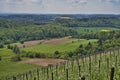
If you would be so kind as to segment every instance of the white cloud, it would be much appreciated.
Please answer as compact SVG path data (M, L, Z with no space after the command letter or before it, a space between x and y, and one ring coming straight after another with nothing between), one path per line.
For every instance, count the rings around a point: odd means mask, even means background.
M87 4L88 0L67 0L68 3L75 4Z
M42 0L0 0L0 3L4 3L9 5L9 4L13 5L14 4L41 4L42 2Z

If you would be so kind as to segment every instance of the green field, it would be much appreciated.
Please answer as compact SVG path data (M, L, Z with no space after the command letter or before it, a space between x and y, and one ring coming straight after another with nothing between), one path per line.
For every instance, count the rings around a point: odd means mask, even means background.
M15 54L10 50L6 49L0 49L0 56L2 57L2 61L0 61L0 78L8 76L6 77L9 77L15 75L19 73L25 73L26 71L33 70L35 68L36 68L38 67L34 65L24 64L17 62L12 62L11 59Z
M2 57L2 61L0 61L0 78L8 76L6 77L8 77L21 73L25 73L27 71L32 70L37 68L38 66L28 64L24 64L17 62L12 62L11 59L14 55L15 57L15 53L11 52L13 51L5 48L1 48L3 49L0 49L0 56ZM41 44L34 46L23 48L20 49L22 50L35 52L39 52L46 53L49 55L55 52L56 51L60 51L62 54L62 52L71 51L75 50L80 44L84 44L84 45L88 43L89 42L94 42L98 40L93 39L91 40L79 39L75 39L73 40L57 44ZM14 45L17 43L14 43L10 45ZM23 58L22 60L24 60Z
M84 44L84 45L90 42L94 42L98 40L94 39L88 40L84 39L74 39L74 40L61 43L57 44L41 44L34 46L23 48L21 50L35 52L47 53L51 53L51 54L55 52L56 51L62 52L66 52L73 51L78 48L80 44Z
M87 27L78 27L80 28L76 28L79 34L80 33L86 33L99 32L102 30L120 30L120 29L116 28L106 27L93 27L87 28L89 27L85 28Z

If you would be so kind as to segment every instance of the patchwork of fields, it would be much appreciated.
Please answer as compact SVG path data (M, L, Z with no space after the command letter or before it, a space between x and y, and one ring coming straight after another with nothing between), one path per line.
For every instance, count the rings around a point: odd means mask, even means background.
M21 48L21 50L35 52L39 52L48 54L51 53L51 54L55 52L55 51L64 52L74 51L75 49L79 47L80 44L84 44L85 45L90 42L95 42L98 40L94 39L89 40L83 39L73 39L66 41L59 43L60 42L53 44L55 43L51 43L47 41L47 43L45 42L46 43L37 44L39 45L29 47Z
M103 54L102 56L98 55L95 60L95 56L92 56L91 59L92 59L91 62L88 60L88 57L83 59L80 59L79 62L83 64L79 65L74 60L75 65L73 66L70 65L74 63L70 62L63 65L59 65L58 74L56 71L56 66L52 67L52 70L49 66L48 69L49 71L45 73L44 71L40 72L42 71L39 72L42 79L47 80L49 79L45 76L45 75L50 77L48 78L51 79L51 72L53 72L53 78L56 80L66 80L66 72L67 68L70 72L68 72L69 78L71 80L75 80L79 78L80 76L85 75L86 79L88 80L90 79L95 80L99 78L99 75L103 77L102 78L100 78L104 80L109 79L110 69L111 69L113 65L113 67L117 68L118 71L114 73L116 74L115 76L116 80L120 80L119 71L120 65L119 67L120 62L119 61L119 56L120 58L119 52L116 51L112 53L117 53L115 54L110 54L110 52L107 53L109 54ZM25 44L16 43L10 44L13 45L17 45L19 46L21 51L32 52L38 52L43 53L47 55L54 55L52 54L56 51L58 51L63 55L67 52L73 51L79 47L81 43L82 44L85 45L89 43L89 42L93 43L97 41L97 39L92 39L88 40L84 39L79 39L63 38L60 38L56 39L44 40L28 41L23 43ZM22 57L23 62L25 61L23 60L28 60L28 62L23 63L19 62L13 62L12 63L11 58L16 55L12 52L13 51L5 48L1 48L3 49L0 49L0 55L2 58L2 60L0 62L0 79L2 79L6 77L16 76L18 74L22 74L35 69L35 70L38 68L43 69L38 65L35 64L39 64L39 60L38 63L34 64L28 63L32 61L29 61L29 58L24 57L24 58ZM105 28L79 28L76 30L80 33L94 32L98 32L102 30L119 30L115 28L109 28L103 27ZM32 80L35 78L37 73L33 73ZM50 60L48 59L47 58L43 64L47 65L49 65L49 63L46 64L46 60ZM105 64L108 64L107 59L109 59L109 66ZM102 74L102 70L106 75L105 76ZM57 76L56 78L55 74L57 75L61 75L59 77ZM101 65L99 65L99 61L101 61ZM81 69L81 70L79 73L78 70ZM29 76L29 80L31 80L30 78L30 74ZM74 72L75 74L71 73ZM34 60L33 63L35 63ZM109 69L106 68L110 67L109 68ZM103 69L105 68L106 70ZM74 70L73 68L74 66ZM102 57L104 58L101 58ZM53 62L54 64L54 61ZM104 66L101 66L102 65ZM80 67L82 68L79 68ZM99 67L101 68L98 68ZM21 78L22 80L22 77Z

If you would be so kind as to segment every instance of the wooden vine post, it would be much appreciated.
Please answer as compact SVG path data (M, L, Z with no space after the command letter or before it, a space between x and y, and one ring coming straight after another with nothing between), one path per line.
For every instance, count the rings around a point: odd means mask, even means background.
M80 78L82 79L80 80L85 80L85 76L84 76Z
M114 80L114 76L115 68L113 68L115 67L111 68L110 80Z
M66 80L68 80L68 69L66 69Z

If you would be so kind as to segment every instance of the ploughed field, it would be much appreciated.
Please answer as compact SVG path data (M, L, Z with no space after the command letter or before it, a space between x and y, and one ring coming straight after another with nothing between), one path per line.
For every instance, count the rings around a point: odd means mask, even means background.
M21 61L21 63L32 64L40 66L46 67L50 65L54 65L63 64L67 61L66 60L60 59L28 59L30 60Z

